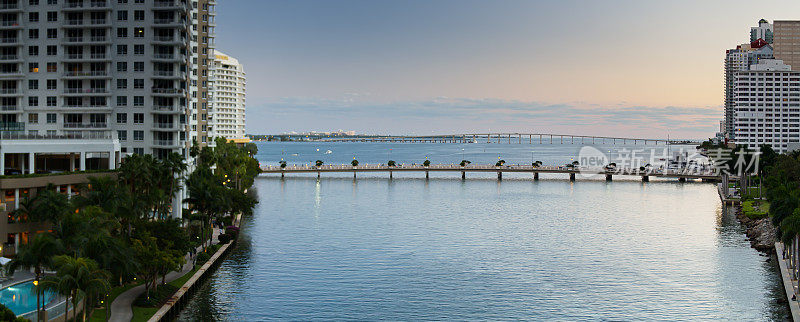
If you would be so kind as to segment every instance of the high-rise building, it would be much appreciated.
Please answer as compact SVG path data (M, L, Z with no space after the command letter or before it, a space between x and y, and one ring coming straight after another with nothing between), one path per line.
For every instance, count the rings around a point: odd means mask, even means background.
M790 66L777 59L763 59L746 70L739 71L735 73L733 96L735 104L735 115L734 124L736 144L745 145L754 150L763 144L769 145L776 151L781 153L797 149L800 145L800 98L800 71L792 71Z
M795 70L800 70L800 21L786 21L776 20L774 23L774 42L773 40L774 54L775 58L784 61L785 64L790 66Z
M196 62L190 47L189 29L195 17L190 15L193 3L183 0L0 0L0 174L50 173L41 177L0 177L0 216L6 215L18 207L23 198L34 196L39 189L51 184L65 194L72 194L78 184L85 182L89 174L72 172L82 170L115 169L124 155L134 153L163 157L172 151L186 155L188 90L189 71ZM15 244L14 248L2 247L0 253L7 255L28 238L27 231L47 229L40 223L18 223L9 218L0 222L0 235L9 236L4 245ZM178 215L181 208L175 204Z
M766 19L760 19L757 27L751 27L750 36L750 42L752 43L756 42L760 39L764 40L765 42L770 44L773 43L773 25L769 23Z
M191 45L194 55L192 59L194 64L191 75L191 90L190 127L190 139L188 143L196 142L200 147L207 146L209 142L213 140L213 126L210 125L209 118L213 117L214 106L210 102L210 87L214 84L209 80L210 74L210 67L214 58L216 17L216 0L196 0L191 13L193 20L191 31Z
M733 93L734 88L735 74L740 71L748 70L751 65L756 64L762 59L769 59L773 58L773 50L771 46L757 41L758 39L751 44L742 44L733 49L726 50L725 64L724 68L725 72L725 99L724 103L725 109L724 129L723 134L729 139L735 139L734 122L735 103ZM757 46L761 45L763 46L754 49L753 44Z
M246 141L245 132L246 75L243 67L238 60L217 50L210 72L210 80L213 84L210 91L209 99L214 108L209 113L209 118L208 122L209 128L210 137L222 137L239 142Z

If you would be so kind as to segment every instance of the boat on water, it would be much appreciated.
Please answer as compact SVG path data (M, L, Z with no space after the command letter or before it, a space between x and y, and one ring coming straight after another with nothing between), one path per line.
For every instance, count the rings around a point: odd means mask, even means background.
M328 150L323 153L325 154L330 154L333 152L330 150Z

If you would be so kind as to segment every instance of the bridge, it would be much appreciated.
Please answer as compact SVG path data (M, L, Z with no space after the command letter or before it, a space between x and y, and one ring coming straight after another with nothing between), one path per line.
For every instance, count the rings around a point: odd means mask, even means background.
M697 144L701 142L694 140L677 140L646 138L617 137L542 133L471 133L469 134L455 134L412 136L364 136L342 137L321 137L314 140L324 142L368 142L413 143L498 143L536 144L554 143L567 144L630 144L651 144L656 145L661 144L665 145L672 144Z
M323 165L319 167L310 165L291 165L284 168L277 166L261 166L262 174L279 174L283 177L288 174L316 173L318 178L324 173L352 173L355 179L358 173L388 173L390 179L394 172L424 172L427 179L430 172L460 172L462 179L466 179L466 172L497 173L498 180L502 180L503 173L531 173L534 180L539 180L539 173L558 174L568 175L571 182L575 180L577 174L605 176L605 179L610 181L614 175L639 176L645 183L651 177L676 179L680 181L693 180L718 181L722 178L711 169L694 169L690 168L681 170L663 169L642 170L638 169L610 169L585 167L514 165L497 166L493 165L467 165L463 167L459 164L432 164L428 166L420 165L404 165L390 166L382 164L367 164L354 167L350 165Z

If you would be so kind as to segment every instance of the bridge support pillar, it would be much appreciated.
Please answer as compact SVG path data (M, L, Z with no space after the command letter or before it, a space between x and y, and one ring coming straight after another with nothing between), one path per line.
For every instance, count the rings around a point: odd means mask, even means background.
M317 174L317 175L318 180L321 176L321 172L318 171Z
M610 174L606 174L605 179L606 177L606 181L612 181L612 177L614 177Z
M680 183L681 182L686 182L686 178L682 177L678 179Z
M499 172L498 170L497 174L498 180L502 180L502 172Z
M425 171L425 178L428 179L429 179L429 171Z
M538 181L539 179L539 174L538 172L534 172L533 177L534 180Z
M282 171L281 174L281 178L284 178L285 175Z
M642 182L649 182L649 176L642 176Z
M570 181L575 181L575 173L570 173Z
M389 171L389 179L393 179L393 172L391 171Z
M353 173L353 177L355 180L357 172L355 170Z
M461 171L461 176L462 180L465 180L466 178L465 171Z

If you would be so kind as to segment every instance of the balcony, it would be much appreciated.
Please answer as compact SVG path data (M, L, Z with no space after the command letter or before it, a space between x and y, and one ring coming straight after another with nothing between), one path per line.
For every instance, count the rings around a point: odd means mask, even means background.
M184 37L168 36L154 36L152 41L165 44L185 44L186 40L186 38Z
M90 7L93 8L107 8L108 6L108 2L106 1L91 1L90 3Z
M181 71L161 71L157 70L153 72L153 76L154 78L175 79L185 79L186 77L186 73Z
M153 87L152 92L154 95L176 97L185 95L185 93L183 89L158 88L154 88Z
M155 1L152 9L155 10L180 10L184 11L187 10L187 5L183 3L181 3L177 1Z
M175 123L154 123L153 126L156 129L174 129L175 127Z
M18 70L15 71L11 70L0 71L0 78L13 78L22 77L24 76L22 72Z
M62 74L66 77L81 77L85 78L98 77L107 77L109 72L105 71L69 71Z
M16 20L2 20L4 21L0 21L0 29L20 29L22 28L18 21Z
M7 11L22 11L18 3L4 3L0 4L0 12Z
M79 88L65 88L64 90L64 94L104 94L109 92L108 89L104 88L89 88L85 89Z
M64 2L63 7L65 9L70 9L83 8L84 6L83 1L67 1L69 2Z
M19 43L19 38L13 37L7 37L3 38L0 38L0 43L5 44L14 44Z
M71 19L69 20L65 20L65 24L69 26L72 26L83 25L84 21L85 20L79 19Z
M184 61L186 60L186 56L182 54L172 54L170 53L168 54L157 53L153 55L153 59L155 60L168 61Z
M14 88L0 88L0 95L16 94L20 92L18 89Z
M63 125L64 128L107 128L109 123L105 122L85 123L73 122L65 122Z
M54 140L52 139L61 140L87 140L110 139L114 138L111 131L101 131L93 130L91 131L69 131L72 133L66 134L58 134L54 135L38 134L13 133L9 132L0 133L0 139L6 139L31 140L39 140L43 139Z
M25 123L19 122L0 122L0 131L24 131L25 129Z
M64 38L66 42L72 43L83 42L84 37L68 37Z
M0 105L0 111L17 111L18 109L19 108L15 105Z
M109 24L107 19L91 19L90 22L91 25L104 25Z
M175 140L164 140L154 139L153 141L153 145L158 146L174 146L175 144Z

